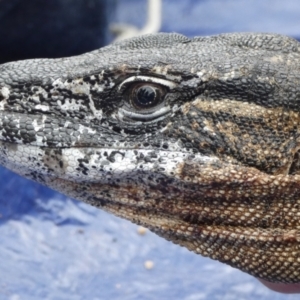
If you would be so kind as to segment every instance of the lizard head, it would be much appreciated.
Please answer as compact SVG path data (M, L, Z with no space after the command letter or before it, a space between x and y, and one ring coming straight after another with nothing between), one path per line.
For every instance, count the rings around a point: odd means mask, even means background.
M149 228L158 234L193 251L227 263L258 277L274 281L295 282L300 280L299 221L300 182L299 99L300 76L299 71L300 48L297 41L283 36L267 34L230 34L190 39L178 34L158 34L131 39L76 57L56 59L39 59L8 63L0 66L0 164L24 176Z

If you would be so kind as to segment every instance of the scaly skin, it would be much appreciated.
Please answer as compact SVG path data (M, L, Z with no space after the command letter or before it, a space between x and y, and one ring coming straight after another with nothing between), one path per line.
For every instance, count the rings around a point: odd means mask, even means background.
M267 281L291 283L300 281L300 136L300 45L297 41L280 35L262 34L228 34L204 38L189 39L178 34L157 34L123 41L81 56L51 60L43 59L12 62L0 66L0 163L15 172L53 188L65 194L147 227L159 235L198 253L226 263Z

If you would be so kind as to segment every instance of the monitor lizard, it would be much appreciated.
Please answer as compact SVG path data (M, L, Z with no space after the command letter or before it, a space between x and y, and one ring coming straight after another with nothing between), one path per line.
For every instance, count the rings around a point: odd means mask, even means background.
M292 38L274 34L243 33L223 34L217 36L188 38L179 34L160 33L125 40L79 56L56 59L37 59L12 62L0 65L0 164L23 176L148 228L160 236L197 253L228 264L252 275L269 281L291 283L300 281L300 75L300 44Z

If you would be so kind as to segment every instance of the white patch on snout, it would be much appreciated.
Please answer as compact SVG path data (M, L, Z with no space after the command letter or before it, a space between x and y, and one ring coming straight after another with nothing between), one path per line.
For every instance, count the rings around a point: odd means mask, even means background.
M1 96L0 98L5 98L1 100L0 103L0 110L4 110L4 107L7 102L8 97L9 99L10 92L9 88L5 87L2 87L0 90L0 96Z
M73 94L84 94L88 95L90 91L90 85L85 82L81 79L79 80L75 80L70 83L70 90L71 90Z
M52 84L54 87L59 88L64 88L65 86L65 85L61 78L57 78L59 79L54 80Z
M240 76L235 70L231 70L230 72L224 73L220 79L225 81L226 80L230 79L234 79L235 77Z
M45 105L39 104L35 106L35 109L40 110L45 112L50 110L49 106L47 105Z
M48 95L48 94L44 88L43 87L34 85L34 86L31 87L31 91L34 93L32 97L36 102L40 102L40 95L44 96L42 97L46 99L47 99Z
M6 100L8 98L10 94L10 90L6 87L2 87L0 90L0 95L4 97Z
M57 100L57 104L59 105L62 110L69 111L79 111L82 106L83 106L82 101L73 99L65 99L64 103L62 104L61 100Z
M81 125L80 123L79 125L78 132L80 132L82 134L87 134L85 133L92 134L97 134L97 131L89 127Z
M209 80L209 76L210 76L207 70L203 69L204 70L201 70L196 73L199 78L200 78L202 82L207 82ZM193 73L196 71L192 68L191 72Z
M70 82L66 81L63 82L60 77L51 84L56 88L59 88L66 89L70 90L73 94L82 94L89 95L90 91L90 86L88 83L84 82L82 78L75 79Z

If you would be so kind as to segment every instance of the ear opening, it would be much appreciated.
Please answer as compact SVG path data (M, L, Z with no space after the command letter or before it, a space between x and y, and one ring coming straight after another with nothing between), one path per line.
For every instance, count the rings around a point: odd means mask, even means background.
M292 162L290 166L288 174L291 175L293 175L300 174L300 149L298 149L294 154Z

